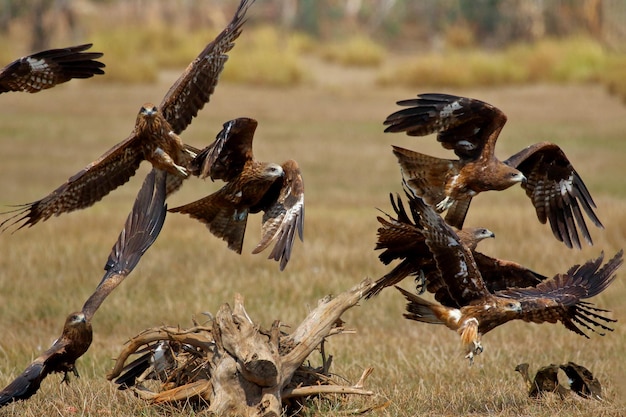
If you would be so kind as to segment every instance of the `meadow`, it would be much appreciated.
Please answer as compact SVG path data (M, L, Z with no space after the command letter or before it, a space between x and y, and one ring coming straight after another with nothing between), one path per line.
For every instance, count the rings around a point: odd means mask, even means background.
M250 254L260 236L260 214L250 217L242 256L235 253L197 221L170 212L160 236L127 280L108 298L93 319L94 343L77 364L81 378L63 386L58 375L49 376L33 399L6 406L0 413L9 416L203 415L190 405L156 407L119 390L104 378L127 339L146 328L163 324L190 326L192 317L203 320L202 312L214 312L237 293L243 294L251 318L268 328L275 319L296 326L321 297L345 291L366 277L378 278L389 269L379 262L374 248L379 210L390 212L389 193L401 192L399 168L391 151L392 144L451 158L432 137L410 138L402 134L383 134L382 120L397 108L394 102L433 88L374 87L362 71L325 68L319 81L287 89L221 83L208 104L181 137L198 148L210 143L226 120L246 115L260 121L253 148L257 159L268 161L298 160L304 176L306 201L305 240L294 245L293 257L283 273L265 253ZM368 415L383 416L553 416L619 416L626 411L626 330L626 271L622 267L615 282L592 302L612 311L616 330L603 337L591 333L589 340L571 333L561 325L509 323L483 337L484 351L470 368L461 352L458 335L443 327L403 320L404 299L392 288L348 311L342 317L355 334L334 336L326 342L326 352L334 357L332 371L354 383L366 367L375 367L366 387L376 392L375 397L328 397L312 400L300 415L348 415L351 411L387 404ZM478 196L465 224L491 228L497 239L482 243L482 253L517 261L549 277L605 252L607 259L626 244L626 165L626 108L600 86L542 85L495 88L437 88L441 91L479 98L500 107L509 117L495 151L501 159L534 142L553 141L563 148L593 194L605 230L591 229L595 246L571 251L553 238L548 225L541 225L521 188ZM101 279L105 262L148 168L145 163L133 180L91 208L52 219L25 230L0 234L0 385L5 386L58 336L66 314L79 309ZM178 72L167 72L154 84L134 86L86 81L73 82L39 94L4 94L0 101L0 203L1 207L40 199L131 132L139 106L148 100L158 104ZM529 362L532 371L543 365L573 361L588 367L603 384L606 401L548 398L538 401L527 398L525 385L514 369L520 362ZM217 189L220 184L192 178L169 201L170 208L192 201ZM410 290L414 283L408 280L402 286Z

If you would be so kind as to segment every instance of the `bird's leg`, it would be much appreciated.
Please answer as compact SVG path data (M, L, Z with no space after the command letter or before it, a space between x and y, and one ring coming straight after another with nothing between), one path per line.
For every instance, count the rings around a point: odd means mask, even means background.
M192 160L194 158L196 158L197 154L191 150L186 148L184 148L184 151L191 156Z
M436 210L441 213L442 212L446 210L453 205L454 201L454 199L453 199L448 196L446 196L443 200L436 204Z
M186 168L176 164L169 154L167 154L164 150L160 148L156 148L153 153L151 162L153 162L156 166L158 168L171 173L175 175L180 175L185 178L189 175Z

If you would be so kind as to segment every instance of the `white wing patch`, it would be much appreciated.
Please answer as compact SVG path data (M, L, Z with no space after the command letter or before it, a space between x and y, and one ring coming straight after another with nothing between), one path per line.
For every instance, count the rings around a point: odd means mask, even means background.
M442 118L446 118L451 116L455 110L458 110L462 108L458 100L453 102L444 106L442 110L440 112L440 117Z

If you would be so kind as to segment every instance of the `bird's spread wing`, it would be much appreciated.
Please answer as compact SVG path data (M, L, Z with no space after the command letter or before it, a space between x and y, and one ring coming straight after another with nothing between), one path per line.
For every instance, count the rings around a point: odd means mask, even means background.
M191 217L205 224L211 233L227 242L228 248L240 254L242 250L243 242L249 211L249 209L237 210L232 201L233 197L232 192L227 185L214 193L203 198L185 205L169 209L170 212L176 212L189 215Z
M240 175L246 162L253 160L252 143L256 128L258 124L256 120L248 118L238 118L224 123L223 128L218 134L214 142L199 153L197 155L191 163L190 169L193 174L204 178L209 177L213 180L218 179L228 182Z
M69 180L45 197L32 203L21 205L18 209L3 213L17 213L0 223L0 229L3 231L10 226L22 223L18 228L34 225L40 221L45 221L55 214L55 216L91 206L119 186L127 182L135 173L144 157L141 144L132 133L127 139L116 145L99 158L68 179Z
M44 361L40 358L36 358L25 370L0 392L0 407L4 406L16 400L25 400L29 398L37 392L43 379L45 378L46 374L44 367Z
M102 69L106 66L101 62L95 60L104 54L97 52L82 52L90 48L93 44L85 44L66 48L47 50L17 59L8 65L0 71L0 93L12 91L21 91L35 93L68 81L73 78L90 78L97 74L105 74Z
M481 273L484 282L490 292L493 292L515 287L523 288L537 285L548 278L517 263L510 261L493 258L475 251L473 253L474 259Z
M465 246L459 237L444 221L437 213L420 198L415 196L413 203L420 214L420 222L423 229L426 242L436 262L444 286L440 290L448 293L436 294L436 299L446 306L446 301L450 299L455 300L455 305L447 305L451 307L460 307L468 304L474 300L490 296L469 248Z
M191 62L184 72L172 86L162 101L159 107L176 134L180 134L189 125L191 121L209 100L217 84L219 76L223 69L228 57L227 53L234 47L234 42L240 34L245 20L245 14L254 0L242 0L233 18L226 28Z
M439 274L436 264L424 238L423 229L419 221L419 215L409 197L409 205L412 216L412 220L409 216L400 197L396 195L396 200L390 193L390 200L396 217L387 214L387 220L379 216L377 218L381 226L378 229L378 236L375 250L383 250L379 255L379 260L386 265L397 259L401 261L394 268L378 280L365 297L370 298L376 295L384 288L397 284L409 275L421 277L425 281L418 284L421 291L427 282L441 279L432 277Z
M515 154L504 162L514 167L523 173L528 180L522 185L535 208L538 219L543 223L549 222L554 235L558 240L563 242L569 247L581 248L578 229L586 241L591 245L592 240L583 216L583 210L586 214L597 227L604 227L593 210L596 206L586 186L562 150L556 144L542 142L530 146Z
M154 242L159 234L164 222L167 211L165 202L166 194L166 173L162 171L153 169L147 176L137 196L132 209L105 265L106 273L93 294L88 299L85 303L82 310L87 320L91 320L92 316L104 300L125 278L135 267L142 256Z
M600 314L608 311L594 307L591 303L582 301L598 294L608 287L615 278L615 272L621 265L623 261L623 250L620 251L600 269L604 254L600 255L597 259L591 260L582 265L574 265L566 274L559 274L533 287L523 288L510 288L506 290L496 292L496 295L519 300L522 306L521 319L530 322L540 323L545 322L555 323L559 320L568 329L586 337L583 329L598 332L593 326L605 330L612 330L605 324L616 321Z
M298 233L300 240L303 240L304 214L304 185L298 164L293 159L281 164L285 175L274 183L262 202L264 213L262 223L262 236L261 240L251 253L255 254L261 252L275 241L275 245L268 258L280 261L280 269L283 270L290 258L296 232ZM272 190L275 185L276 191Z
M492 154L497 136L507 120L505 115L497 108L487 103L474 99L444 94L431 93L421 94L415 99L404 100L397 102L398 105L407 107L388 116L384 122L387 126L384 132L404 132L411 136L422 136L434 133L438 133L437 139L444 148L453 150L458 157L464 160L473 160L478 158L485 149Z

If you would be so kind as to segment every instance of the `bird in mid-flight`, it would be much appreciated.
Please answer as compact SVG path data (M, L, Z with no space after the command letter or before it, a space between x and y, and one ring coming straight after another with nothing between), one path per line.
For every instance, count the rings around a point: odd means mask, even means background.
M178 135L185 130L192 120L208 101L216 86L220 75L228 58L227 52L232 49L245 21L245 14L254 0L242 0L230 23L190 64L169 90L158 107L148 102L140 108L134 129L128 137L74 175L46 197L28 204L20 205L18 209L9 212L14 214L0 224L4 229L22 223L19 227L32 226L53 216L89 207L126 182L133 176L143 160L151 162L153 168L167 172L167 195L175 192L189 175L188 166L199 150L182 142Z
M445 325L459 334L468 359L472 363L474 355L482 352L481 336L506 322L516 319L537 323L553 323L560 322L568 329L580 335L587 337L583 329L598 332L594 326L602 330L612 330L605 324L616 321L602 315L606 310L597 308L592 304L583 300L596 296L610 285L623 261L623 250L619 252L601 267L604 255L580 265L574 265L568 271L537 283L536 278L530 273L530 283L519 282L517 286L494 290L487 284L492 278L484 278L471 250L463 244L457 233L427 204L419 197L415 196L414 202L427 245L440 273L432 279L437 280L435 297L441 304L429 301L398 287L408 301L405 318L422 322Z
M103 74L104 63L96 60L104 54L97 52L83 52L91 48L92 44L85 44L70 47L46 50L17 59L0 70L0 93L13 91L35 93L48 89L75 78L80 78L84 79Z
M86 301L80 311L72 313L67 317L60 337L53 343L51 347L34 360L25 370L0 392L0 407L17 400L26 400L37 392L43 379L52 373L64 373L64 381L67 381L68 372L71 372L78 376L75 363L90 347L92 340L92 317L105 299L133 270L146 250L152 245L160 231L166 215L165 196L166 181L163 173L152 171L146 178L131 211L106 263L104 276L94 292Z
M252 213L264 212L262 222L262 239L252 252L257 254L275 241L275 245L269 257L280 262L280 269L283 270L290 258L296 232L302 241L303 235L304 209L304 188L299 166L295 161L289 160L280 165L273 163L256 161L252 151L252 142L258 121L248 118L239 118L226 122L213 143L200 152L192 164L192 172L202 178L220 179L227 183L213 194L183 206L174 208L169 211L187 214L205 224L214 235L226 241L230 249L241 253L248 215Z
M366 298L370 298L376 295L385 288L399 283L408 276L416 277L418 291L422 293L428 288L429 292L436 293L436 288L432 287L440 280L432 278L440 273L425 241L424 231L419 221L419 214L416 210L414 200L411 195L407 193L409 200L409 207L413 220L409 216L400 197L390 194L390 200L396 217L385 213L388 218L376 217L380 225L377 233L378 237L375 249L383 251L379 254L379 259L385 266L396 260L401 260L392 270L377 280L375 284L366 294ZM489 238L495 238L495 234L486 228L472 227L467 227L456 232L462 242L476 255L475 249L480 241Z
M445 220L461 230L472 198L478 193L490 190L504 190L519 182L535 208L539 222L549 221L554 236L569 247L581 248L578 230L590 245L592 240L583 216L583 210L597 227L604 227L593 210L596 206L586 186L561 148L552 143L542 142L529 146L502 162L494 154L496 142L507 118L501 110L480 100L444 94L421 94L415 99L399 101L399 105L409 107L389 115L385 121L385 132L404 132L411 136L422 136L437 132L437 139L444 148L453 150L460 159L456 160L441 159L395 146L393 151L397 158L406 181L412 190L440 212L447 210Z

